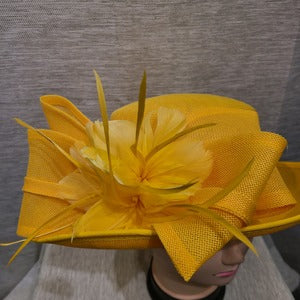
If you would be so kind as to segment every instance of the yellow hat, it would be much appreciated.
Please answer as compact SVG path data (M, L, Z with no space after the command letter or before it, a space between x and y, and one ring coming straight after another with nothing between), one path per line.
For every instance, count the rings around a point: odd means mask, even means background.
M12 258L31 240L75 247L98 248L138 248L165 247L175 266L184 279L188 280L201 265L218 251L234 236L253 248L247 237L271 233L297 224L300 220L299 200L300 164L295 162L278 162L287 141L277 134L260 131L257 112L250 106L240 101L219 96L203 94L171 94L145 99L145 76L142 82L139 101L125 106L115 111L110 120L107 119L105 99L100 80L96 73L97 86L103 121L92 122L69 101L61 96L51 95L41 97L41 103L50 129L35 129L19 120L21 124L28 128L28 138L30 153L28 167L23 189L24 193L17 233L27 238Z

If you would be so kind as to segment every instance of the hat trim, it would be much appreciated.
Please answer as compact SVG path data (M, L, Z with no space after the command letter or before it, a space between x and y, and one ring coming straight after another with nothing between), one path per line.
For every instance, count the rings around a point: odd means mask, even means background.
M281 227L287 225L292 225L297 223L300 222L300 215L296 215L298 216L289 217L291 218L282 219L275 221L264 223L254 225L250 225L240 229L243 232L253 232L262 230L275 228L277 227Z
M142 229L128 229L126 230L121 230L101 231L89 231L78 234L75 239L98 238L111 238L115 239L138 238L143 238L147 239L151 237L156 237L157 235L154 230ZM279 227L287 226L291 226L300 222L300 215L288 218L270 222L260 224L252 225L247 226L240 229L243 233L252 235L252 233L259 231L271 229L270 233L275 229ZM56 233L55 237L45 237L35 238L34 241L39 242L53 242L66 240L70 240L72 236L72 233L64 234L58 234ZM26 237L26 234L18 234L21 236Z

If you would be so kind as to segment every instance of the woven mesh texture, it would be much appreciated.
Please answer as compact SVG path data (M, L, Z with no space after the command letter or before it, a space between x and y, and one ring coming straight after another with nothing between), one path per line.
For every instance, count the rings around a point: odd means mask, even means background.
M134 236L128 237L129 236L121 237L123 236L104 237L82 238L74 239L72 244L69 238L64 240L55 242L55 243L60 244L66 246L84 248L112 249L137 249L154 248L158 248L162 247L160 239L156 236L151 237L147 236L142 236L136 235L138 236Z
M29 129L28 133L29 149L30 153L27 171L27 177L39 178L37 179L53 182L57 182L69 173L74 170L74 165L65 158L51 143L41 136L35 132ZM75 140L53 131L42 131L48 136L61 146L65 151L69 151L70 147L74 144ZM59 165L57 161L61 162Z
M197 217L191 217L188 221L185 219L176 223L160 224L155 225L155 229L172 260L175 266L185 280L188 280L191 276L205 261L211 257L225 245L233 236L219 223L209 218L202 216ZM219 210L218 214L225 218L230 223L238 227L242 226L243 222L234 216Z

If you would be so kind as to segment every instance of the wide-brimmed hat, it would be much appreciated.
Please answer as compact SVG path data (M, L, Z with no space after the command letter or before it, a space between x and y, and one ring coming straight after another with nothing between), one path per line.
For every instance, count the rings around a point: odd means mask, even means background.
M108 121L104 95L100 80L96 74L98 94L102 113L102 121L92 122L69 101L61 96L49 95L41 97L41 104L49 125L50 129L36 129L19 120L21 124L28 128L29 161L23 189L24 193L17 232L26 239L16 254L30 241L53 243L74 247L97 248L140 248L165 247L179 273L187 281L201 265L223 247L233 236L252 247L247 237L272 233L297 224L300 220L299 196L300 164L296 162L278 162L287 142L282 136L269 132L261 131L257 113L253 107L240 101L219 96L204 94L171 94L145 99L145 76L141 85L139 101L117 109Z

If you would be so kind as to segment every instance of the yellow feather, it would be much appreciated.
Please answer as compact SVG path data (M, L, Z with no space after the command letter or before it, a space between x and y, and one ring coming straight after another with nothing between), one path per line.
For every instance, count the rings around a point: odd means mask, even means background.
M242 231L235 226L231 224L226 220L213 211L206 208L199 206L201 205L183 204L177 204L170 206L176 208L176 207L180 208L184 208L191 212L204 215L212 219L227 228L227 230L246 245L257 255L258 255L256 250L254 246L250 241L242 232Z
M239 175L234 178L227 186L215 195L208 200L206 201L202 204L200 205L204 208L207 208L212 206L219 201L225 197L238 186L245 176L247 176L248 173L254 161L254 158L252 158L248 163L246 166Z
M197 212L198 212L209 217L223 225L223 226L227 228L228 231L241 241L252 250L255 255L258 256L258 254L254 246L248 238L235 226L231 224L222 217L210 210L202 207L198 207L196 211Z
M99 76L95 70L94 69L94 74L96 79L97 91L98 95L98 99L100 107L102 118L104 130L106 142L107 153L109 165L110 174L113 174L111 159L110 148L109 129L109 125L107 112L106 103L105 97L102 85L101 80Z
M45 133L41 132L42 131L31 126L25 122L17 118L15 118L16 122L22 126L26 128L34 131L46 139L58 149L64 156L76 166L79 167L79 165L77 161L72 158L72 156L71 156L65 151L56 143L50 138L44 134Z
M61 216L77 207L84 205L88 205L95 195L93 194L92 194L88 196L75 202L75 203L70 205L66 208L61 211L56 215L52 217L41 225L26 239L9 260L8 265L10 264L29 242L37 236L37 234L43 227L52 222L55 221Z
M133 149L136 150L137 148L140 133L140 129L143 121L144 115L145 104L146 94L146 72L144 71L143 77L140 86L139 98L138 105L138 112L137 117L136 132L135 143Z
M145 159L146 161L148 160L159 151L171 143L175 141L179 138L184 136L196 130L203 128L214 126L217 124L215 123L207 123L209 124L204 124L189 128L178 133L169 139L161 143L152 149L148 154Z

